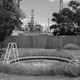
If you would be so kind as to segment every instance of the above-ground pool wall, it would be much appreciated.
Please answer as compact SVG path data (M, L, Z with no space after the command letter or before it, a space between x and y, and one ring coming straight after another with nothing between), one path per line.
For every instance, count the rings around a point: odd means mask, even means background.
M62 48L66 45L69 44L73 44L71 43L76 44L79 46L80 46L80 36L10 36L12 37L7 37L4 42L3 47L6 48L9 42L15 42L17 44L18 48L42 48L49 49ZM1 46L1 41L0 43L0 48Z

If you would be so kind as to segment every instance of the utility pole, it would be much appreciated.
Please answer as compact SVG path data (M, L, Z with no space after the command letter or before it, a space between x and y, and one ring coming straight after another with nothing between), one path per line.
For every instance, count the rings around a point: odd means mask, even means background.
M45 25L45 33L47 31L46 28L46 22Z
M48 33L49 31L49 17L48 19Z
M59 5L59 10L62 10L63 8L63 0L60 0Z

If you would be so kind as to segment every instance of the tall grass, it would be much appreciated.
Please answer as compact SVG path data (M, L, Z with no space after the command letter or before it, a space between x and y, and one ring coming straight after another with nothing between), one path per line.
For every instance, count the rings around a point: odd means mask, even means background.
M46 62L41 63L41 62L36 62L39 64L40 63L40 67L39 65L35 66L34 62L28 62L25 64L22 62L18 63L12 64L7 65L9 64L1 64L0 62L0 72L10 74L21 75L36 76L45 76L43 75L48 76L56 76L57 75L62 76L62 75L70 77L76 77L80 76L80 66L75 65L66 63L58 62L55 63L53 62L54 63L50 62L52 63L48 62L44 63ZM56 48L56 50L50 50L52 51L48 50L50 51L46 50L48 51L44 50L30 51L23 52L25 51L22 51L22 53L19 53L19 57L33 56L37 56L35 57L40 56L51 56L65 58L70 59L74 59L75 57L76 56L71 53L65 50L60 50L59 52ZM10 57L13 58L13 56Z
M57 76L55 75L64 76L62 75L69 77L76 77L80 76L80 66L73 65L66 63L56 62L58 63L48 63L44 64L45 66L42 65L38 66L32 65L32 63L28 63L25 65L21 63L17 63L8 65L0 64L0 72L6 73L9 74L21 75L34 76Z
M64 51L66 50L62 51L64 50L57 51L59 50L55 50L53 51L43 51L35 52L37 51L33 52L30 52L28 51L19 55L19 57L34 56L50 56L57 57L66 58L72 60L70 59L74 59L74 55L70 54L71 53Z
M19 57L26 57L26 56L53 56L53 57L61 57L61 58L66 58L71 60L71 59L75 59L76 57L79 57L80 58L80 52L79 51L77 52L76 50L75 51L71 51L71 50L63 50L63 49L57 50L57 49L51 49L51 50L50 49L49 50L48 49L47 50L46 49L19 49ZM12 59L14 56L13 56L13 53L11 53L10 59ZM2 56L2 59L4 59L4 55ZM76 52L75 51L76 51Z

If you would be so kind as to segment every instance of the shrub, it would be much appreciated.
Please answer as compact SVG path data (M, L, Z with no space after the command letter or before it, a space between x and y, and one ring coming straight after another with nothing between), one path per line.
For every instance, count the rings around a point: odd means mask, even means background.
M74 44L68 44L64 46L64 49L75 50L79 50L80 48L78 45Z

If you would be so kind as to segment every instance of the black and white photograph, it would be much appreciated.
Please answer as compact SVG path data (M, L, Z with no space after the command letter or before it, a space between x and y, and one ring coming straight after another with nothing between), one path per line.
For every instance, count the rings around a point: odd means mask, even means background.
M80 80L80 0L0 0L0 80Z

